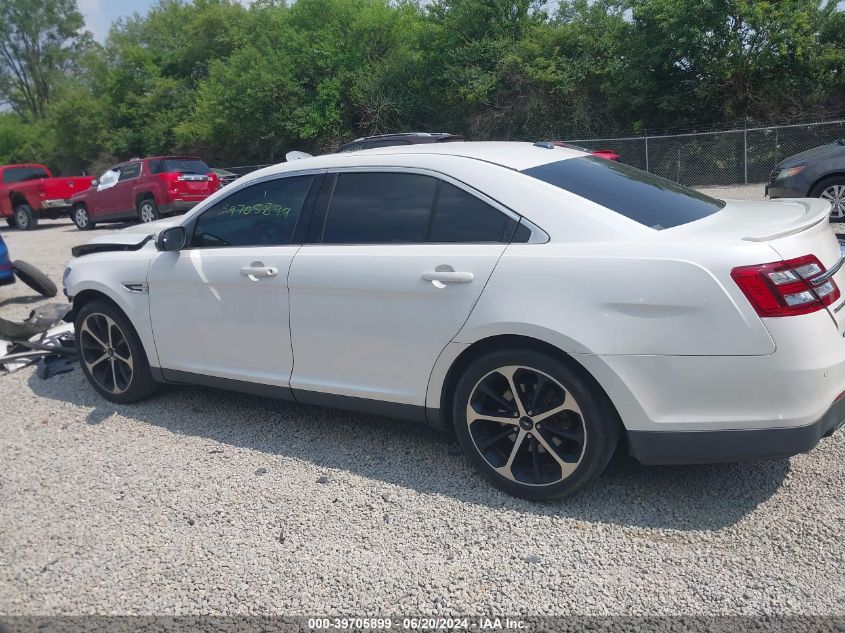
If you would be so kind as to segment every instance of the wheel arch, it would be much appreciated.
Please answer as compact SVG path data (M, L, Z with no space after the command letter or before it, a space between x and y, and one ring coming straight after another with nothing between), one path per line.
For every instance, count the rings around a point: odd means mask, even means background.
M506 348L525 348L545 353L562 361L589 381L605 399L618 418L620 414L615 403L601 383L576 358L559 347L545 340L524 334L495 334L475 341L462 350L451 362L442 381L439 398L435 398L439 411L439 418L437 426L449 432L453 432L453 421L451 411L451 403L458 380L464 369L475 359L491 351ZM625 433L624 423L620 432Z
M141 342L151 366L157 366L158 358L150 322L148 309L145 299L143 303L137 303L140 298L147 298L147 294L132 294L126 293L126 297L122 297L110 288L99 284L87 284L83 289L75 288L72 301L73 308L72 313L74 320L82 306L95 300L101 300L117 308L126 318L133 327Z
M12 206L12 210L21 205L29 205L29 201L27 199L24 194L16 191L11 191L9 195L10 202Z
M810 196L813 191L825 180L832 178L838 177L845 180L845 171L839 170L834 170L836 171L826 173L815 180L810 186L807 191L807 195Z
M135 207L137 211L142 201L149 199L158 206L156 201L155 196L152 191L140 191L135 193Z

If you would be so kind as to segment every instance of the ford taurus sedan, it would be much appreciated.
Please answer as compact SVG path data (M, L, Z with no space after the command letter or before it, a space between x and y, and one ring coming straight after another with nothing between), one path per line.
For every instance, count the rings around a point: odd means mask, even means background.
M845 319L840 247L827 221L830 204L817 199L751 202L718 200L618 163L547 143L448 143L386 148L308 158L263 169L212 195L183 217L135 226L77 247L65 275L66 293L72 301L82 369L95 390L109 401L125 403L148 397L163 383L191 383L420 421L454 432L471 462L498 487L525 498L546 499L572 494L599 475L621 443L645 464L679 464L783 457L810 450L845 421Z

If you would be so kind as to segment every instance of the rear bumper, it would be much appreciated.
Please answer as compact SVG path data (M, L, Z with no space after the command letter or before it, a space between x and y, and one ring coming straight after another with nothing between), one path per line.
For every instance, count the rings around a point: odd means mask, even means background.
M187 201L177 200L169 203L162 204L159 209L162 214L170 214L183 213L191 209L201 201Z
M628 435L630 452L641 463L651 465L668 465L750 461L760 459L789 457L813 449L822 438L830 435L845 424L845 399L840 399L832 405L824 415L814 423L799 427L746 430L700 431L630 431Z
M52 210L68 208L72 207L72 200L68 199L53 199L49 200L45 200L41 202L40 207L43 210Z

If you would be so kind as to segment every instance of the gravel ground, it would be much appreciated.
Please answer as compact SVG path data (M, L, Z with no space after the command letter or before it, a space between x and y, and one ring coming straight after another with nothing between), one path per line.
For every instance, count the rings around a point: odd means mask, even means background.
M497 492L472 471L451 441L421 426L199 388L173 388L142 404L117 406L98 398L78 370L42 382L30 369L0 378L0 614L314 614L680 614L843 614L845 601L845 432L823 442L812 453L790 459L739 465L645 468L625 456L615 460L601 480L572 499L546 504L524 502ZM39 265L58 282L70 247L88 238L66 222L54 222L31 234L3 229L13 255ZM23 317L33 306L20 283L0 290L0 316Z

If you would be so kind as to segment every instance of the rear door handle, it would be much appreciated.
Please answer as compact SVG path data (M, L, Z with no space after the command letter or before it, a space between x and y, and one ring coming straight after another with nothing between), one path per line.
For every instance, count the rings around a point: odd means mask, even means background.
M274 267L270 267L264 266L262 262L253 262L251 265L240 268L240 273L253 281L258 281L259 278L275 277L278 273L278 269Z
M427 281L447 283L469 283L473 281L474 277L473 273L469 272L439 271L432 271L428 272L424 272L421 276L422 279Z

